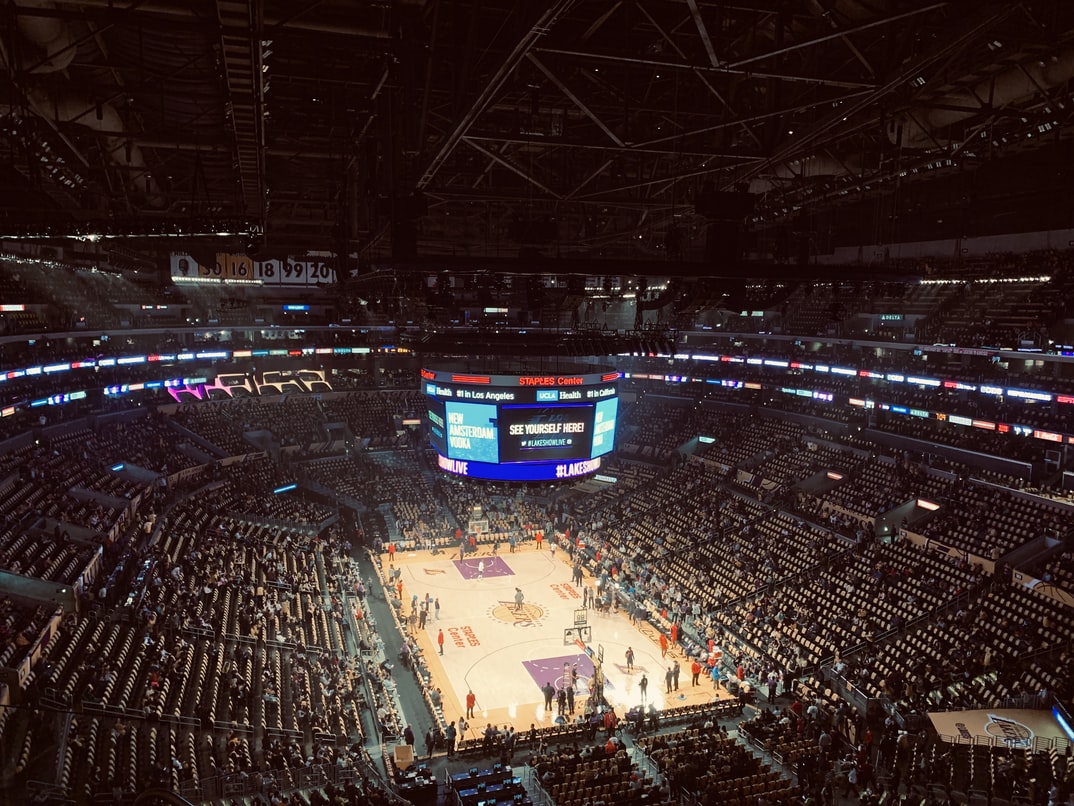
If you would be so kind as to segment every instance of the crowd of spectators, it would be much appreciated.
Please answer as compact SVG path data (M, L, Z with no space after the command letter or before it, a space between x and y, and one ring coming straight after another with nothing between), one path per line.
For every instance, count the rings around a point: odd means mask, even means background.
M51 608L41 605L20 604L11 598L0 598L0 668L15 668L22 661L31 646L38 637L41 627L55 611Z
M70 780L92 792L104 786L115 793L134 792L140 779L155 781L197 797L231 783L244 790L254 784L269 795L301 785L296 776L314 768L350 769L362 756L362 711L370 709L358 684L364 666L345 637L345 592L355 587L349 544L338 527L310 534L299 529L272 527L218 514L225 507L227 482L210 482L202 494L184 499L163 518L159 539L140 553L139 566L145 568L125 600L123 621L81 621L78 628L62 638L54 649L52 673L61 702L101 716L79 722L71 741L85 751L70 762ZM103 589L86 604L111 607L125 598ZM115 744L129 734L134 735L123 764ZM154 740L158 733L170 737L165 754Z
M684 468L666 469L671 485L648 485L645 495L630 495L628 505L609 498L602 507L579 506L577 528L586 544L600 547L602 571L613 573L624 592L640 597L673 620L692 626L700 637L730 642L732 633L760 647L759 656L777 659L781 666L805 670L821 659L855 648L867 660L878 637L903 634L908 624L967 597L982 605L981 592L992 577L962 555L938 556L901 542L886 547L875 543L868 519L899 498L932 495L942 501L941 517L930 524L927 533L982 556L1003 553L1032 539L1041 531L1059 534L1062 505L1009 492L988 478L970 479L970 468L955 466L962 475L955 483L903 457L886 464L882 475L864 474L856 493L842 502L866 511L836 514L823 493L812 499L818 505L791 516L729 499L716 512L731 526L728 545L712 514L701 509ZM963 706L970 700L992 704L1004 698L1056 687L1058 657L1052 656L1040 664L1024 663L1028 647L1009 647L1002 653L1015 672L988 694L988 681L956 701ZM1027 611L1025 620L1036 655L1054 646L1038 632L1061 623L1060 612ZM943 675L923 682L922 689L947 701L946 691L953 679ZM891 670L866 664L868 679L880 697ZM649 528L637 529L638 509L646 506L666 515ZM987 599L1013 608L1019 593L1002 585ZM897 496L890 499L883 473L898 473L903 485ZM712 570L692 549L691 538L718 558ZM683 520L692 527L684 540L672 513L685 510ZM810 544L832 546L835 554L818 554L810 564ZM782 483L802 479L816 469L803 460L797 477L783 477ZM945 660L932 652L918 654L938 669L945 669ZM652 557L662 572L646 578L645 557ZM981 611L966 606L960 618L982 619ZM685 444L696 430L687 427L673 440ZM886 643L895 655L907 653L904 643ZM674 577L675 565L684 566L682 586ZM659 427L675 430L679 424L665 419ZM706 575L714 571L731 579L718 581ZM718 476L703 481L706 489L718 483ZM800 518L816 518L817 525L806 525ZM805 565L787 566L786 562L804 559ZM702 615L690 619L696 605ZM812 453L803 443L795 450ZM619 533L636 539L619 541Z
M610 733L606 740L581 747L576 743L561 747L556 751L534 753L529 762L541 782L541 787L553 798L554 802L563 806L594 806L615 804L657 806L673 803L675 790L669 782L658 784L642 772L628 756L620 740Z
M1010 550L1042 534L1060 535L1066 531L1065 520L1070 517L1067 509L1060 504L1036 497L1017 495L1005 488L990 484L961 480L949 487L941 499L947 507L925 526L924 535L935 539L946 540L975 554L997 559Z
M325 417L331 422L343 422L357 438L368 440L370 447L380 448L406 445L406 440L401 438L401 422L402 418L421 417L424 413L424 400L420 393L412 390L418 385L415 378L401 388L380 392L359 392L349 395L326 399L323 405Z
M996 703L1046 691L1069 705L1072 697L1063 638L1074 630L1069 609L987 571L976 557L995 560L1045 533L1066 540L1067 507L1024 494L961 465L950 480L902 452L879 461L881 447L755 412L645 394L622 408L622 436L637 448L607 462L617 484L595 489L592 480L559 491L472 485L433 475L425 450L362 451L323 464L302 450L331 417L317 400L240 401L179 407L175 421L232 456L251 453L246 427L267 428L300 452L290 459L252 458L227 466L217 464L162 493L109 471L106 464L123 460L160 472L191 468L194 460L168 450L188 438L162 414L83 423L0 456L5 481L3 566L44 577L60 550L85 563L92 545L64 536L64 524L100 533L147 522L157 542L135 554L111 553L102 580L123 563L135 584L99 587L83 604L97 616L126 607L127 621L74 617L49 648L51 687L63 703L122 709L123 718L100 712L79 721L71 736L92 753L72 754L67 774L79 787L127 789L139 775L194 792L202 779L233 775L274 777L276 769L348 764L337 738L363 735L363 714L388 729L386 704L355 696L355 679L382 678L383 671L346 653L344 594L356 581L341 530L324 526L338 510L304 489L275 496L272 491L307 478L390 515L404 541L451 540L478 516L492 533L526 538L536 529L572 536L566 543L635 614L647 615L662 627L676 624L685 650L698 653L710 641L724 647L756 680L774 669L822 680L821 662L835 657L839 674L859 689L908 709ZM706 801L728 786L717 770L736 770L735 798L756 786L789 803L799 794L729 747L718 763L697 755L685 735L680 744L652 748L698 766L696 794ZM942 505L924 533L955 551L941 555L904 541L876 542L870 521L892 506L921 495ZM386 393L368 418L351 402L335 410L355 427L390 436L396 418L417 404L412 393ZM50 613L11 609L1 613L13 659ZM836 466L850 477L826 492L795 496L797 484ZM1069 547L1039 570L1060 586L1070 575ZM42 517L60 526L41 535L30 531ZM170 506L158 523L149 516L166 494ZM738 480L738 471L772 484L771 489ZM713 447L698 449L698 436L713 436ZM368 404L380 392L350 394ZM674 773L672 786L695 785ZM834 713L838 694L822 702Z
M459 479L440 477L436 483L436 493L445 503L455 522L465 530L476 520L484 523L484 530L493 534L514 535L522 539L528 538L538 529L551 533L551 525L548 520L546 503L535 492L526 491L522 488L512 489L506 484L470 485Z
M800 790L723 730L710 725L707 730L702 726L688 728L674 733L642 737L638 744L654 760L674 791L684 790L698 803L707 806L722 804L737 806L753 803L766 803L777 806L801 803Z

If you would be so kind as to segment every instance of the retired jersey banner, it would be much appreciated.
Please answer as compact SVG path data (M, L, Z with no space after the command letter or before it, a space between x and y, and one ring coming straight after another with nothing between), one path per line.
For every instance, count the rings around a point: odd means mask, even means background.
M950 743L988 744L1016 749L1032 749L1041 750L1055 747L1061 752L1071 745L1071 741L1052 712L1047 710L1011 709L987 709L944 712L930 712L928 715L941 739Z
M189 254L175 253L170 256L170 269L173 282L181 284L186 283L212 282L224 284L249 284L295 286L308 286L330 284L335 281L335 271L329 257L308 255L277 259L254 260L244 254L216 253L214 262L210 264L202 263Z

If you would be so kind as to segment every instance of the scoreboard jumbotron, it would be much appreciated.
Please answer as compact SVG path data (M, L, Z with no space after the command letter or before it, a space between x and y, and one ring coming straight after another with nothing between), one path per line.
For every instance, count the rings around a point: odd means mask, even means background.
M610 369L594 371L588 365L583 371L542 374L486 374L435 368L421 369L422 389L426 397L430 442L437 452L439 467L446 472L472 478L512 481L540 481L575 478L593 473L601 467L601 457L614 449L618 399L618 372Z

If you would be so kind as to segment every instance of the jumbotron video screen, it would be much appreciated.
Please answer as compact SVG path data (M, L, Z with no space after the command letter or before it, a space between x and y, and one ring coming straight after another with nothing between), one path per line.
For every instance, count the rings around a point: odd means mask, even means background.
M422 388L427 400L427 415L430 443L437 450L439 467L445 472L472 478L513 481L539 481L574 478L598 471L602 456L614 449L618 403L618 371L596 370L587 366L578 371L561 371L534 374L480 373L442 368L422 369Z

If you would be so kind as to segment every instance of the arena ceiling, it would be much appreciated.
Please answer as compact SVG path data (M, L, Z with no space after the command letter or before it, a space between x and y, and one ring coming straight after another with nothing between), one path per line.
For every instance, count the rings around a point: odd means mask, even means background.
M1074 4L1064 0L918 2L907 0L554 0L539 3L516 0L7 0L2 9L0 109L0 236L197 234L208 244L273 251L326 250L377 260L452 255L460 258L605 257L653 261L696 258L712 251L711 232L733 240L740 224L775 251L811 248L851 220L862 243L898 240L941 215L1005 217L1034 208L1069 217L1068 140L1074 108Z

